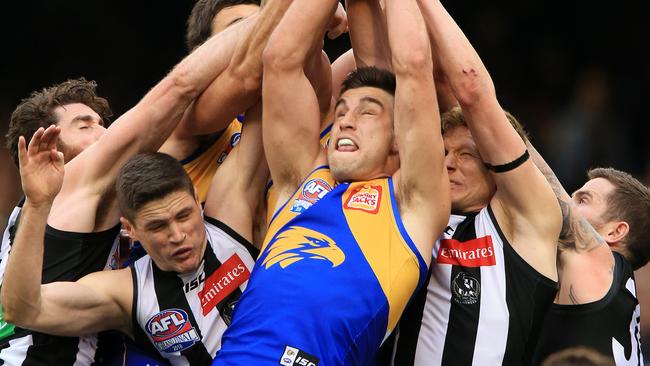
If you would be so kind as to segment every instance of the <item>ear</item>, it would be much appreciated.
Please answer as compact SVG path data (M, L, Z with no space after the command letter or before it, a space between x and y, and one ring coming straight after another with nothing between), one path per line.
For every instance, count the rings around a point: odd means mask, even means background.
M618 222L611 222L605 225L605 231L604 239L610 246L614 247L618 247L625 238L629 232L629 226L627 222L622 221Z
M134 241L139 240L136 233L134 229L134 225L127 219L124 217L120 217L120 221L124 230L126 230L130 238Z

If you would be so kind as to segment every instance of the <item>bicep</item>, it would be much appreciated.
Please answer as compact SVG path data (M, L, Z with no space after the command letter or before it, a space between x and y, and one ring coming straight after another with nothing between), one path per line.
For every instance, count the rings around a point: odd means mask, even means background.
M58 282L42 285L41 290L41 309L29 327L41 332L63 336L80 336L95 333L103 330L114 329L126 331L124 310L112 296L105 292L107 284L98 282L97 278L102 276L95 276L91 274L76 282Z

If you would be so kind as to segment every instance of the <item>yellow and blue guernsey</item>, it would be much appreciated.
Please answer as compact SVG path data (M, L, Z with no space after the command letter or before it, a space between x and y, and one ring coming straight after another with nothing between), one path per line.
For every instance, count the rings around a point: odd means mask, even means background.
M188 157L180 161L183 167L188 174L197 191L201 203L205 202L213 177L217 169L223 162L229 153L240 140L242 125L244 118L243 116L239 116L233 120L223 132L200 146L197 150Z
M384 339L394 328L407 303L417 288L423 284L427 274L426 264L404 228L398 210L391 178L334 185L334 181L327 167L321 167L310 174L297 191L273 217L262 251L235 311L232 324L224 334L221 349L212 365L365 365L370 362Z

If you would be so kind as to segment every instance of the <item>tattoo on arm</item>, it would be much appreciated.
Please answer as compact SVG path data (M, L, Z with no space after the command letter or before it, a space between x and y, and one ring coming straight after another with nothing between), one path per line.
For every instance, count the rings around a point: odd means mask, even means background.
M591 251L605 242L586 219L575 210L575 205L571 198L565 190L557 177L549 166L528 140L527 147L536 166L545 177L550 185L558 200L560 206L563 221L559 239L559 250L565 250L572 249L579 252L584 251Z

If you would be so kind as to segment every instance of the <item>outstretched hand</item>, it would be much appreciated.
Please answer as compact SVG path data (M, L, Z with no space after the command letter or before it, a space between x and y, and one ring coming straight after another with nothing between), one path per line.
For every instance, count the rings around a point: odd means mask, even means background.
M45 129L39 128L33 136L27 148L26 141L22 135L19 139L18 146L19 164L23 191L28 201L35 205L51 204L61 188L64 176L64 158L62 152L57 151L57 143L59 135L61 131L59 127L52 125Z

